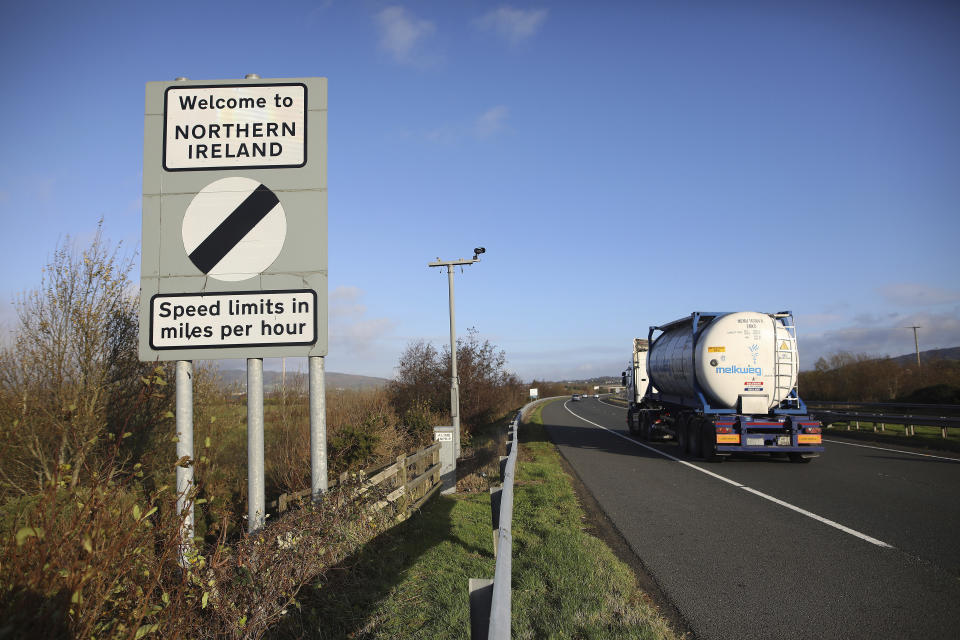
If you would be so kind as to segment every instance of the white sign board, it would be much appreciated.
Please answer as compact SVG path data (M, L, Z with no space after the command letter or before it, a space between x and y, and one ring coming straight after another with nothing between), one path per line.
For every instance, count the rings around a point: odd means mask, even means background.
M325 78L254 79L152 82L146 84L144 135L143 212L139 353L143 361L306 356L324 356L327 352L327 83Z
M538 397L538 389L536 388L530 388L529 391L529 398L532 399L537 399Z
M307 90L303 83L286 84L198 85L183 87L169 87L165 93L165 111L163 147L163 168L168 171L208 169L302 167L306 162L306 134Z
M187 348L195 349L234 346L311 345L316 341L316 292L309 290L293 291L259 291L243 293L196 295L184 294L156 295L151 298L151 328L150 345L155 350Z

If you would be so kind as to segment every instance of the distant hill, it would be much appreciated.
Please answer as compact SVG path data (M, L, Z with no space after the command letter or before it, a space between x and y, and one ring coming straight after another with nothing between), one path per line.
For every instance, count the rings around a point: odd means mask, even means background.
M615 376L602 376L585 379L569 380L564 380L560 382L571 384L592 385L613 385L620 384L621 380L621 376L619 374Z
M328 391L340 389L349 390L359 390L385 387L390 380L383 378L333 372L327 371L325 375L325 386ZM220 369L220 376L225 386L238 386L242 388L246 386L246 371L241 369ZM265 391L270 392L278 390L282 382L282 371L264 370L263 374ZM300 384L305 390L308 384L308 375L304 373L288 372L286 376L286 383L288 387L295 387Z
M937 360L960 360L960 345L958 347L928 350L920 352L920 357L921 365L926 362ZM891 360L902 366L907 366L916 363L916 354L914 353L891 358Z

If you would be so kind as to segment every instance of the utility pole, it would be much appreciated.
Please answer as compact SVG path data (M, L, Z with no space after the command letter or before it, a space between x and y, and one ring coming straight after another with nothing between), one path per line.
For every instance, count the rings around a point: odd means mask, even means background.
M917 360L918 370L921 366L919 347L917 330L923 327L919 326L909 326L903 328L913 329L914 333L915 341L915 347Z
M461 453L460 434L459 387L457 369L454 298L454 267L470 265L479 261L479 255L486 252L484 247L474 248L474 257L468 260L460 259L452 261L441 261L439 256L435 262L428 263L428 267L440 267L444 266L447 268L449 292L450 345L451 356L451 418L453 427L455 456L459 458Z

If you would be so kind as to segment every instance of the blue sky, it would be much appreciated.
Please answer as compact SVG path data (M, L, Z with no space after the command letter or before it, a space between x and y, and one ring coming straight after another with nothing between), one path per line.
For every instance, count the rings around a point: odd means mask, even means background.
M804 366L837 350L897 355L913 350L912 325L920 325L921 348L960 346L960 4L924 2L453 2L141 2L57 3L40 1L6 6L0 41L5 74L0 113L5 126L0 154L0 213L5 227L0 284L0 322L13 324L12 298L39 283L42 266L63 237L89 240L102 216L107 237L136 252L140 241L144 84L155 80L322 76L329 78L330 371L390 377L402 348L417 338L444 344L448 336L446 275L427 261L470 257L474 246L486 246L483 261L456 274L458 332L473 328L506 351L510 368L522 376L554 379L616 374L626 361L633 336L695 310L795 311Z

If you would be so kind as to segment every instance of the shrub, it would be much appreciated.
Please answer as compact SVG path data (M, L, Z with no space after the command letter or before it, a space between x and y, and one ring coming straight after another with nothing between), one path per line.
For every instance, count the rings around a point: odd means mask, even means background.
M130 260L118 258L119 246L110 248L98 230L90 247L80 252L70 246L69 238L57 248L43 273L40 287L24 294L17 303L18 324L14 334L14 344L3 349L0 357L0 436L6 445L0 449L0 497L34 494L63 479L75 488L83 475L97 469L106 450L106 433L131 433L130 446L125 449L128 460L141 456L150 445L156 415L170 409L172 391L166 384L169 368L140 363L136 356L137 298L131 294ZM142 380L151 381L151 393L141 396Z
M457 348L461 430L465 436L473 429L491 422L522 403L527 389L518 378L505 370L506 355L487 340L481 340L476 329L471 328L466 337L457 339ZM398 414L417 421L426 417L449 416L451 360L448 347L440 353L428 343L418 341L410 344L401 356L397 376L388 386L392 403Z

